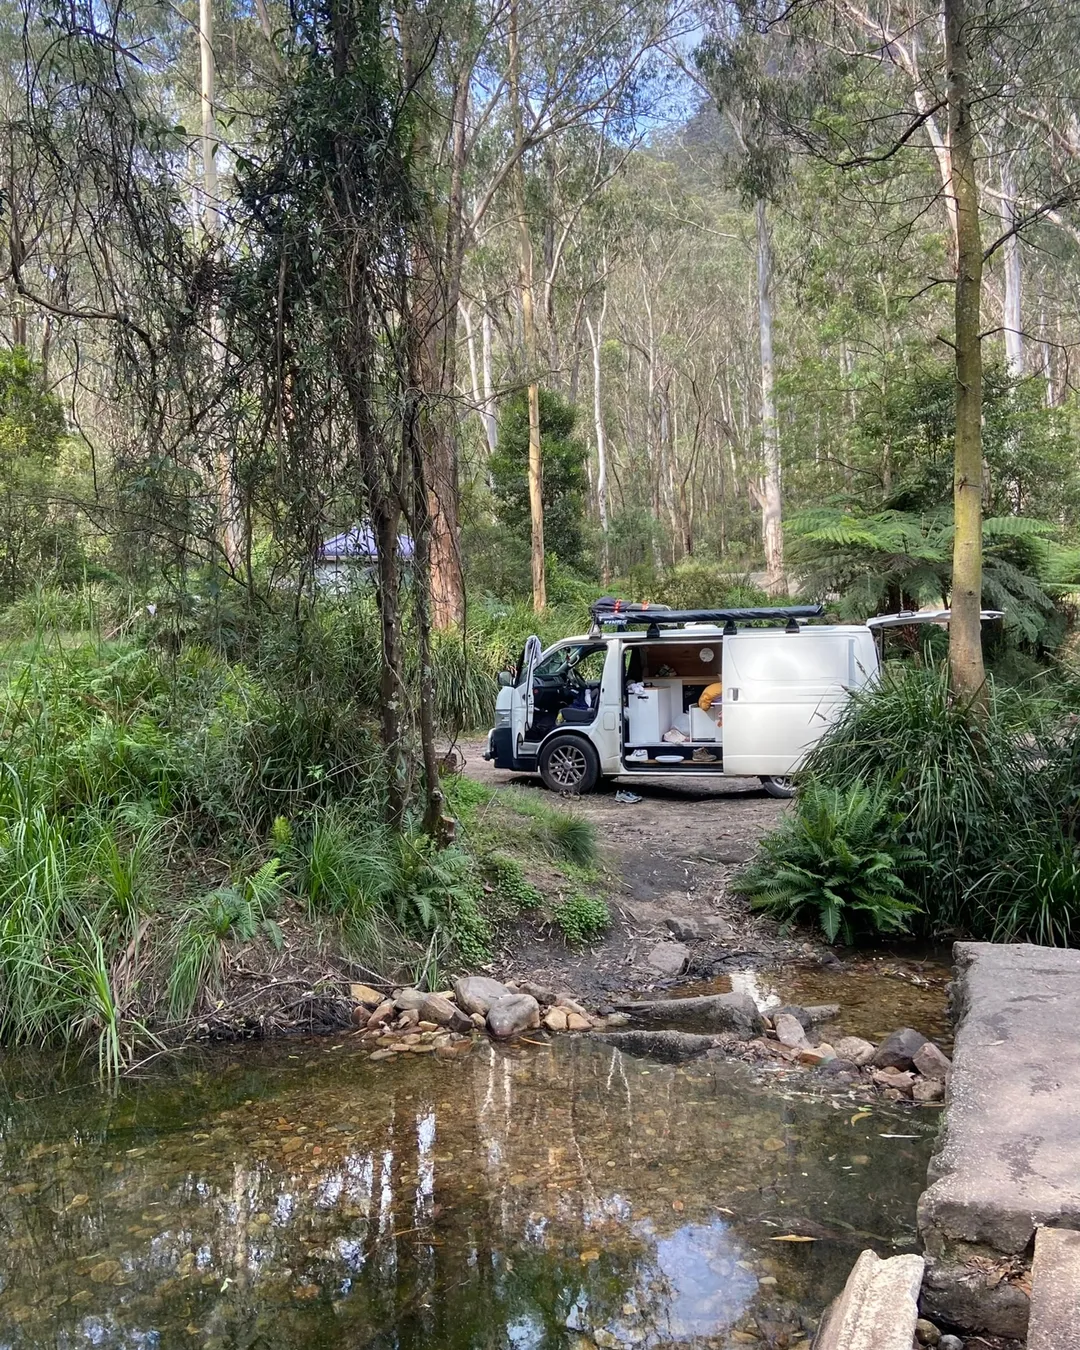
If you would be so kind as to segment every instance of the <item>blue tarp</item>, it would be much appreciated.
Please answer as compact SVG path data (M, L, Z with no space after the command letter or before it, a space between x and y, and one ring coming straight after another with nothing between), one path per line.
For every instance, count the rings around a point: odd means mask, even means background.
M378 552L374 535L370 525L360 524L322 543L319 554L320 561L331 562L372 562L377 558ZM413 540L406 534L399 534L397 543L399 555L405 559L413 559Z

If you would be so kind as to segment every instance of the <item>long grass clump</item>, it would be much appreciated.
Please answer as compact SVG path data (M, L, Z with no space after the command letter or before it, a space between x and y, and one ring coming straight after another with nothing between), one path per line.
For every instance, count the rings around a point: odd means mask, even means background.
M856 695L834 727L809 756L801 776L802 790L793 815L765 844L761 858L744 874L743 887L764 907L788 918L793 894L792 869L801 869L801 910L833 911L839 856L853 877L869 885L871 875L852 861L863 854L877 858L898 900L913 905L905 920L913 933L1068 944L1080 937L1080 726L1070 710L1074 694L1068 682L1032 694L988 682L985 701L978 705L953 696L944 667L888 667L877 685ZM812 857L806 843L814 833L829 844ZM891 931L884 907L881 921L862 926L876 932ZM856 796L862 811L851 812Z

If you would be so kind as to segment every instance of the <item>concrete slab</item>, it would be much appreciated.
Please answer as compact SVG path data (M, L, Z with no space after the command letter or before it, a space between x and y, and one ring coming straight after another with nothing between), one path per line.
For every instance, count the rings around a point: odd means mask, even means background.
M883 1259L870 1249L861 1253L841 1293L828 1309L813 1343L813 1350L911 1350L918 1313L918 1299L924 1264L922 1256L906 1255Z
M1032 1276L1031 1312L1026 1350L1080 1350L1080 1232L1067 1229L1042 1228L1037 1231Z
M948 1095L948 1111L942 1146L930 1166L930 1185L919 1202L919 1228L929 1258L923 1309L961 1326L1009 1337L1025 1334L1029 1307L1025 1271L1036 1226L1080 1227L1080 992L1080 951L1019 944L957 943L954 1002L960 1017Z

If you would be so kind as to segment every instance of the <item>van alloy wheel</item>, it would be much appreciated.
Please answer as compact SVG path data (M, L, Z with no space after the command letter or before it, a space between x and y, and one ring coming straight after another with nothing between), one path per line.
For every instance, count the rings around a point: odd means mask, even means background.
M561 790L572 791L576 789L587 773L587 763L585 753L581 746L567 743L554 749L548 760L548 771L553 781Z
M600 767L599 758L592 744L577 735L560 733L545 744L540 753L538 768L548 789L559 793L576 795L590 792L595 788L600 777Z
M794 780L790 777L778 776L761 776L760 781L765 791L774 798L787 799L795 798L796 788Z

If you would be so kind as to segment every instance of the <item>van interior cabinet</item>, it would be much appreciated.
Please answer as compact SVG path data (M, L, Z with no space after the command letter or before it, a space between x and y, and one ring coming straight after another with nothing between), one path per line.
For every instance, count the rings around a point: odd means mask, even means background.
M664 734L671 728L673 708L672 689L668 684L646 688L629 694L629 734L628 745L633 746L646 746L660 743Z

